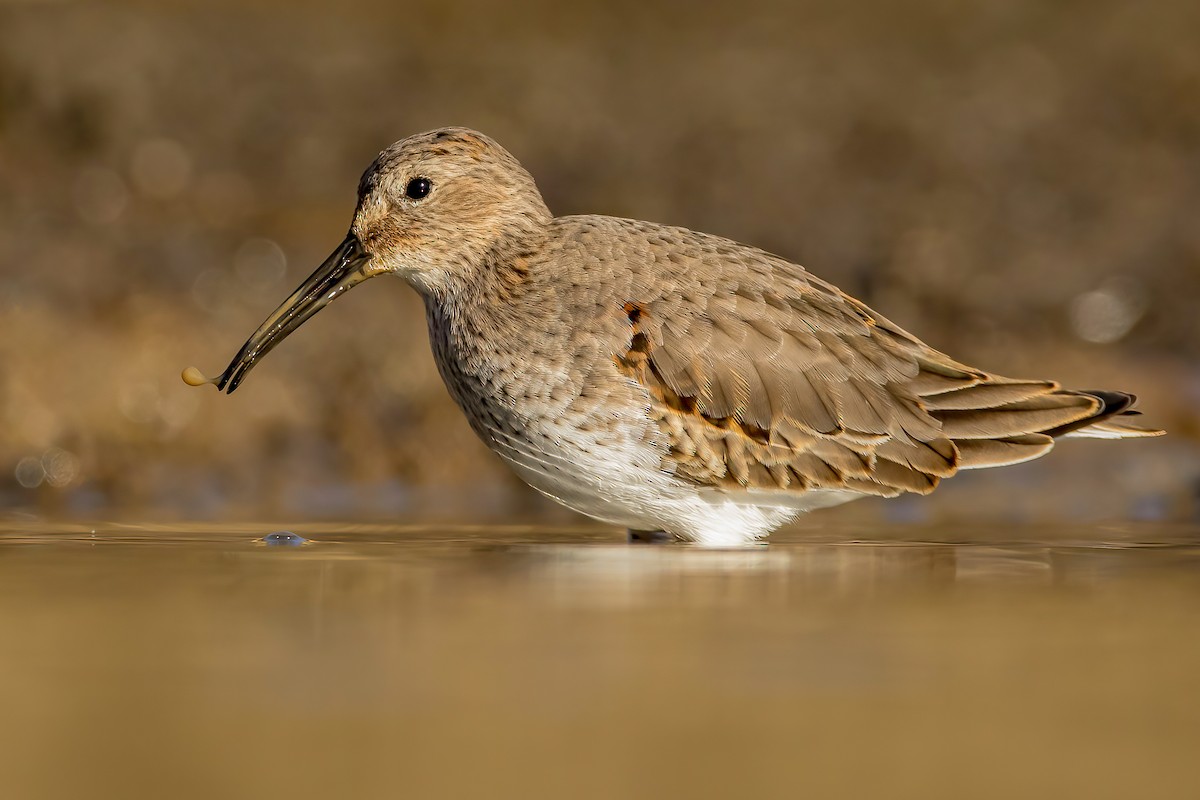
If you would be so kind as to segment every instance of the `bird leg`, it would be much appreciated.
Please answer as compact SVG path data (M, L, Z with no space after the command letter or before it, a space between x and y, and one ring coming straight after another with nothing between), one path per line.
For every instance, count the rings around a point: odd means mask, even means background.
M628 529L628 542L632 544L665 544L675 541L675 537L661 530L642 530Z

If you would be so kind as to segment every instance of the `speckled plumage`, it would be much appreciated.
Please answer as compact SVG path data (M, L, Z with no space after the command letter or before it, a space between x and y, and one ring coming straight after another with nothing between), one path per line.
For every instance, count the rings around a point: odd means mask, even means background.
M577 510L615 524L710 544L737 544L759 538L801 511L865 496L928 492L961 469L1016 463L1045 454L1063 434L1115 438L1157 434L1126 423L1134 397L1116 392L1067 392L1051 381L1008 380L958 363L798 266L754 248L687 229L593 215L553 218L527 172L495 142L471 130L450 128L408 138L385 150L363 176L352 236L362 246L357 277L318 300L322 304L365 277L391 272L405 278L424 298L434 356L446 385L479 436L531 486ZM263 327L273 339L263 349L244 348L221 383L240 374L285 333L275 315ZM417 177L432 181L428 197L409 199L405 188Z

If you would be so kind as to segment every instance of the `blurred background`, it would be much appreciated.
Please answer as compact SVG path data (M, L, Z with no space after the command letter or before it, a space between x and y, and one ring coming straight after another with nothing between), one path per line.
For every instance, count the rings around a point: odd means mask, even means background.
M751 243L797 261L959 359L1005 374L1137 392L1148 423L1169 429L1169 438L1130 442L1068 442L1043 461L957 477L931 498L862 502L829 513L842 519L1039 521L1200 518L1200 20L1193 0L1040 2L1034 0L684 3L288 2L235 2L0 3L0 508L48 517L108 518L575 519L523 486L473 436L436 376L419 298L399 281L376 281L316 317L261 364L236 396L184 387L178 373L188 364L219 372L252 330L341 241L353 210L357 179L379 149L404 136L448 123L475 127L498 139L531 170L556 214L594 212L684 225Z

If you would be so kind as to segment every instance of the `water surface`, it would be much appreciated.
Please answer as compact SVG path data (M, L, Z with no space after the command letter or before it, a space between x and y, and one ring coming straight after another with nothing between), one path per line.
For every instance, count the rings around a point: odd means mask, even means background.
M766 546L727 551L625 544L607 529L435 528L389 526L84 526L8 523L0 531L0 761L6 798L463 798L1200 797L1200 690L1200 530L1187 527L800 529Z

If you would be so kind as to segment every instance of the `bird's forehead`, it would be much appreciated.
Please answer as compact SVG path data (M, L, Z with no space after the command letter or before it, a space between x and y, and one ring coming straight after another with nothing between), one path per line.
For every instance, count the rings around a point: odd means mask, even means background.
M398 141L381 152L363 175L359 188L360 198L380 189L388 190L394 182L408 179L425 170L435 169L444 173L463 172L488 159L494 147L493 143L481 134L466 129L448 128L423 133Z

